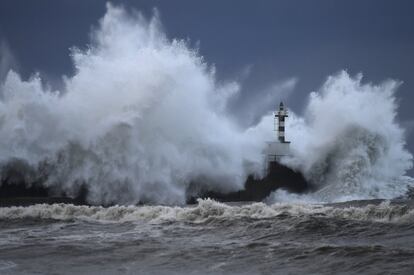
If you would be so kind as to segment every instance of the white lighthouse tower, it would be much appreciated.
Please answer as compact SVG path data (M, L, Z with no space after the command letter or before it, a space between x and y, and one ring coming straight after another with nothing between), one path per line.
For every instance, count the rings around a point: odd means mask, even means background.
M270 162L277 162L284 156L290 155L289 144L291 143L288 141L286 141L285 134L285 120L288 116L288 112L286 108L281 101L278 110L274 114L274 129L277 133L276 140L278 141L272 141L267 143L268 145L266 153L267 157L267 164L269 165Z

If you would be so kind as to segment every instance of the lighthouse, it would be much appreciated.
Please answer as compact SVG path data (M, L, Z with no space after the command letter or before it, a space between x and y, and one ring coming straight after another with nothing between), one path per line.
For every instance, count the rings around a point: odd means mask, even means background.
M301 173L293 170L286 165L290 162L288 157L292 155L289 147L291 142L286 141L285 132L285 123L288 116L288 111L285 105L281 102L276 110L271 117L267 115L266 119L270 118L269 123L269 138L271 141L265 142L267 146L263 146L263 171L262 175L249 175L245 183L243 190L227 193L222 193L208 190L199 196L201 198L213 198L219 201L261 201L269 196L273 192L280 188L283 188L291 192L303 192L307 190L309 185ZM189 199L191 203L196 203L196 196ZM271 130L272 124L277 134L272 134Z
M279 162L282 157L290 155L289 141L286 141L285 132L285 123L288 116L288 109L284 106L283 102L280 102L279 107L274 113L274 129L276 132L276 140L267 142L267 149L265 153L267 160L267 168L271 166L271 163L275 162Z
M279 109L276 113L275 111L275 128L276 126L276 120L277 122L277 131L278 139L280 143L291 143L287 141L285 139L285 118L289 117L288 116L288 112L286 108L284 107L283 102L280 102Z

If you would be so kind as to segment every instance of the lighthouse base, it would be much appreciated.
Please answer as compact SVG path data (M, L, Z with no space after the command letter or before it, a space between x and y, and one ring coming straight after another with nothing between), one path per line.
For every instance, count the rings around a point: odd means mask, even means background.
M252 176L249 176L245 183L244 189L236 192L222 193L211 191L204 192L198 196L189 198L187 202L190 203L195 203L197 198L211 198L221 202L242 201L261 201L268 197L272 192L278 189L285 189L291 192L300 193L306 192L310 186L301 173L295 171L283 165L276 161L272 161L268 163L268 174L262 179L256 179Z

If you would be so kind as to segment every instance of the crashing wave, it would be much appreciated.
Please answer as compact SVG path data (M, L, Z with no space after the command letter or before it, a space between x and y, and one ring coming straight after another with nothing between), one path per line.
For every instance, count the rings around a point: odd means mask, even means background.
M411 178L402 176L412 167L413 155L405 149L405 140L404 131L396 121L397 111L397 106L395 94L399 83L391 80L378 85L362 83L362 74L352 78L345 71L330 77L319 91L311 94L304 118L294 117L288 126L291 133L293 156L285 160L285 164L303 172L305 176L313 185L315 189L313 194L304 196L324 202L379 198L390 199L405 194L414 182Z
M202 223L207 221L234 220L245 218L259 219L270 218L278 219L278 216L284 216L288 215L295 218L316 217L326 217L351 220L386 222L399 222L412 221L414 217L414 210L402 205L393 205L388 202L384 202L377 205L369 205L361 207L340 207L312 204L303 204L279 203L268 205L261 203L256 203L238 206L234 206L221 203L208 199L206 200L199 200L197 206L181 207L157 206L115 206L111 207L87 206L78 206L67 204L58 204L50 205L40 204L27 207L14 207L0 208L0 220L27 219L47 219L67 221L74 220L79 220L109 222L145 222L152 223L175 222L181 222Z
M87 49L74 49L72 55L75 71L73 76L65 78L63 91L52 91L43 85L39 74L28 80L22 80L18 74L11 71L0 85L0 180L10 182L10 174L6 168L12 163L25 168L17 178L27 185L40 183L60 195L75 196L83 186L88 190L87 202L95 204L131 204L144 201L168 204L185 204L186 190L191 183L208 184L208 190L234 191L242 188L247 175L255 171L259 174L262 160L261 151L265 144L263 135L256 131L239 129L224 113L223 108L229 95L238 91L238 83L217 83L213 67L209 67L198 53L189 47L185 41L167 39L156 14L150 21L138 14L130 14L123 9L108 4L107 12L93 32L91 42Z

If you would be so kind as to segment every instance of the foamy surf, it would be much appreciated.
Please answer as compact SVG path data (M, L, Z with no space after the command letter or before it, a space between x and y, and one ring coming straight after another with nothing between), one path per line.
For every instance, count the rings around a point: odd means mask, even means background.
M244 218L261 219L276 218L281 215L288 215L294 217L302 217L323 216L340 219L351 220L386 222L401 222L412 221L414 214L414 210L406 206L402 205L391 204L388 200L376 205L372 203L362 207L338 207L319 204L307 204L277 203L269 205L262 203L254 203L237 206L217 202L213 200L208 199L206 200L199 200L197 205L193 206L180 207L160 206L114 206L110 207L90 206L79 206L68 204L55 204L51 205L39 204L27 207L10 207L0 208L0 220L33 219L70 221L73 220L79 220L107 222L147 222L152 223L175 222L180 222L201 223L214 220L235 220Z

